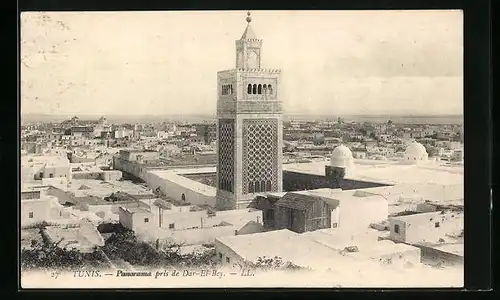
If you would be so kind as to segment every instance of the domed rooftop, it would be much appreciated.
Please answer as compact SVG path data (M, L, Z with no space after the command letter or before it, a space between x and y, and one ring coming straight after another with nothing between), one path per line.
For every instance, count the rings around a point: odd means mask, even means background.
M409 160L424 160L428 158L428 156L427 152L425 148L422 144L415 141L414 141L406 148L405 153L405 157Z
M344 145L338 145L333 151L331 155L331 166L340 167L346 167L352 165L353 160L353 156L351 150L347 147Z
M333 151L331 157L334 158L342 157L351 158L353 157L352 153L350 149L344 145L338 145Z

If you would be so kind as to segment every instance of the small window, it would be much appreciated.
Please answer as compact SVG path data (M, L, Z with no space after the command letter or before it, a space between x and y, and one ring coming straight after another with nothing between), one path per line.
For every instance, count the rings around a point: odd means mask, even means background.
M258 94L262 94L262 86L260 83L258 86Z
M221 261L223 257L222 253L219 253L219 258Z
M33 212L29 212L29 218L33 218Z
M230 258L228 257L226 257L226 263L230 263Z
M435 228L436 228L440 227L440 223L438 222L435 223Z
M337 228L338 224L337 226L337 223L332 223L332 228Z
M271 191L272 189L271 181L267 181L266 184L266 191Z
M181 195L181 200L184 201L186 201L186 197L184 193Z
M400 230L399 225L395 225L394 228L394 232L397 234L399 234Z
M49 174L49 178L53 178L54 175L51 173Z
M170 225L169 223L169 229L174 229L175 227L175 223L171 223Z
M149 218L144 218L144 223L148 223L149 222Z
M254 84L252 90L252 94L257 94L257 86L258 85Z
M255 190L253 182L249 182L248 192L250 193L254 193Z
M250 84L248 84L247 91L248 94L251 94L252 92L252 85Z
M261 192L260 183L261 182L257 181L255 183L255 191L256 193L260 193Z

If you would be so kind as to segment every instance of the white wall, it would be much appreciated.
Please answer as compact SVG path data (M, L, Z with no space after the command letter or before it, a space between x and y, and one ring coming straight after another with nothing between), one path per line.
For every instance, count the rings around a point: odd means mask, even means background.
M122 178L122 172L118 170L113 170L111 171L103 171L103 180L105 181L109 181L118 180Z
M189 188L163 178L153 173L148 172L146 179L148 186L154 190L158 187L160 187L160 190L166 195L178 201L182 201L182 194L186 195L185 196L186 202L197 205L206 205L215 206L215 195L211 196L206 195L200 192L194 191Z
M201 227L203 223L202 219L206 218L206 211L186 212L172 212L168 210L163 210L162 217L162 228L169 229L169 224L174 224L174 230L180 230L188 228L197 227Z
M184 230L170 230L163 228L156 228L153 230L148 230L145 228L141 228L137 230L138 235L142 237L143 239L151 241L156 241L156 239L160 239L164 243L182 243L186 245L196 245L214 243L217 237L230 236L235 236L235 226L221 226L219 227L204 228Z
M239 210L234 210L222 211L216 212L216 215L212 217L207 217L204 221L204 226L212 226L220 224L221 222L225 222L236 225L244 225L250 221L254 221L258 223L263 224L263 213L261 210L249 211L249 209L241 209Z
M338 226L344 229L360 230L368 228L371 223L375 223L387 219L389 214L388 202L386 200L374 201L372 199L365 201L361 199L352 199L352 201L342 201L339 206L339 224Z
M239 263L243 263L244 261L245 260L229 247L224 244L218 240L215 240L216 258L224 264L227 264L227 260L225 259L229 258L229 264Z
M23 226L40 222L48 220L50 217L50 200L33 199L35 200L21 200L21 226ZM32 213L32 217L30 217L30 213Z
M444 238L447 233L457 233L464 228L464 223L463 214L453 213L440 214L440 212L428 213L408 216L407 220L404 218L400 218L403 220L390 219L390 238L399 241L410 243L428 242L429 243L438 243L440 238ZM397 223L400 228L400 234L396 234L394 231L394 227ZM436 223L439 223L439 227L436 227Z
M40 199L26 200L21 200L21 226L23 226L38 223L44 221L50 221L56 219L60 219L67 218L68 214L65 212L65 208L57 203L57 198L49 196L44 196ZM30 219L30 211L33 217Z
M337 225L337 227L339 227L340 217L340 206L337 206L336 208L331 211L331 222L332 224L336 223Z

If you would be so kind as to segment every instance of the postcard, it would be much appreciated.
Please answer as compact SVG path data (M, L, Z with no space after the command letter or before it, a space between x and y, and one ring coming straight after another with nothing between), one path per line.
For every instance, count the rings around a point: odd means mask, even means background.
M20 64L21 95L20 240L21 288L121 288L296 287L369 288L464 287L463 13L459 10L299 11L262 11L192 11L22 12L21 17Z

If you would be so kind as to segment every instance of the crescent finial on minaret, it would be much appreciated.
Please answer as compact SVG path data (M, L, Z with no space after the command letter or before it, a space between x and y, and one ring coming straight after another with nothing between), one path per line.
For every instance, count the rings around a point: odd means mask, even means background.
M251 16L250 10L249 12L248 10L247 15L246 21L249 23L252 21Z

